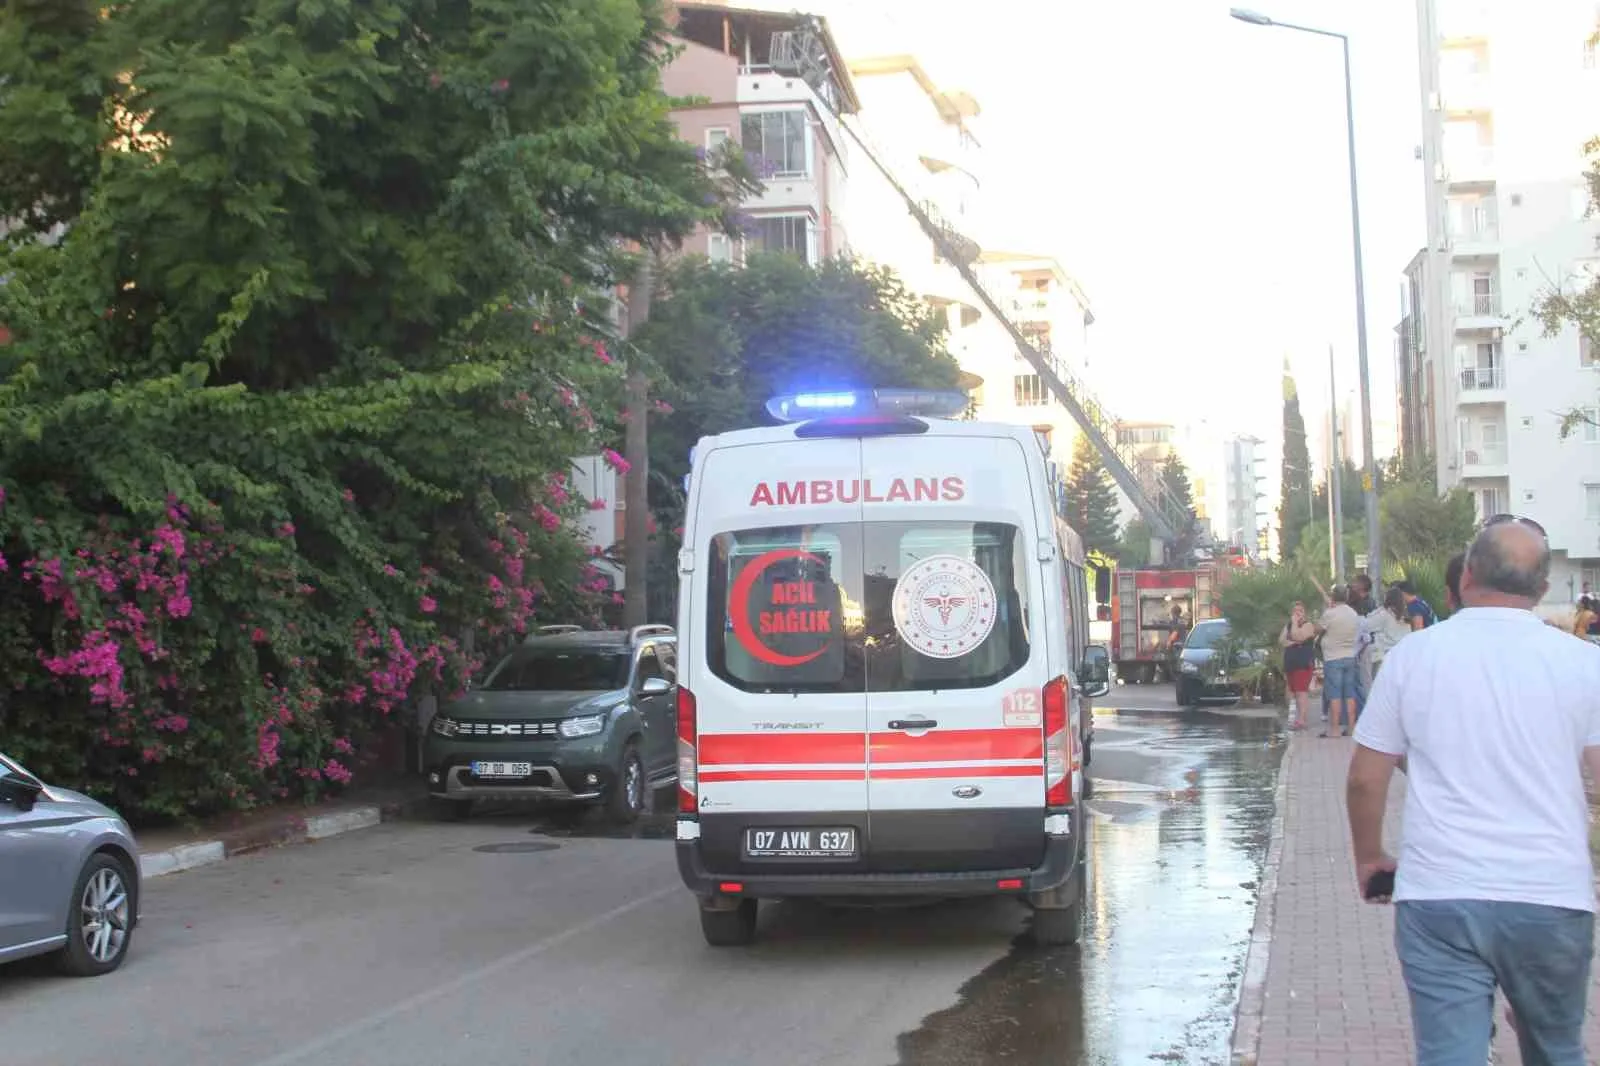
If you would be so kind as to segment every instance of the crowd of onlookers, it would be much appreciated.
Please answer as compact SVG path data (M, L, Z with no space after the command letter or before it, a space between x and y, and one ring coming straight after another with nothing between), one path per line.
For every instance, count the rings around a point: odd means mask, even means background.
M1322 736L1350 735L1377 672L1388 654L1405 636L1435 624L1439 619L1433 607L1405 580L1390 586L1381 604L1374 598L1372 578L1360 573L1347 585L1337 584L1328 590L1317 584L1326 604L1318 617L1312 620L1303 601L1296 601L1278 643L1283 649L1285 678L1294 706L1290 729L1307 729L1312 694L1316 687L1318 662L1321 666L1322 715L1329 725ZM1448 562L1446 572L1448 606L1452 613L1460 607L1460 582L1465 556L1462 552ZM1600 622L1600 607L1594 613L1595 622Z

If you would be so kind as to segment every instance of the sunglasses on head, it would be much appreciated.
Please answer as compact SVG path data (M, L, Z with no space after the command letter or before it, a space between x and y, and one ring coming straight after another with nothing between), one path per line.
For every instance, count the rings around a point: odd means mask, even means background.
M1490 516L1485 519L1480 528L1485 529L1496 525L1508 523L1519 523L1531 529L1547 540L1548 535L1544 527L1532 519L1519 515L1504 513Z

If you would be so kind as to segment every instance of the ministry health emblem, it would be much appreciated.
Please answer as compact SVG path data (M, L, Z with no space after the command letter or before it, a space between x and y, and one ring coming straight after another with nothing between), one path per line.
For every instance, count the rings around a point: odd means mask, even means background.
M952 659L965 655L984 642L993 630L997 617L995 589L987 574L972 562L956 555L936 555L921 559L906 570L896 584L892 606L894 624L901 638L922 655L939 659Z

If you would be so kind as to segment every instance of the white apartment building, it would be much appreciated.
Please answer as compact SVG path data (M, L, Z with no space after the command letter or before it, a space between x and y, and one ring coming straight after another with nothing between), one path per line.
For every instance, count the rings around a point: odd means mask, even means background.
M1217 534L1225 543L1241 547L1256 558L1264 557L1268 548L1266 533L1268 524L1262 485L1267 478L1261 449L1265 442L1257 437L1245 435L1230 438L1222 444L1224 478L1223 491L1224 506Z
M1600 60L1591 39L1600 25L1600 6L1593 0L1544 0L1539 4L1514 5L1483 0L1418 0L1427 245L1407 268L1406 307L1398 344L1402 443L1414 451L1432 450L1441 489L1463 484L1472 491L1480 517L1510 511L1536 518L1548 531L1556 558L1549 601L1570 603L1585 582L1600 586L1600 430L1589 426L1563 441L1559 432L1560 413L1578 406L1600 411L1600 354L1583 343L1573 327L1547 339L1529 311L1551 285L1578 286L1600 275L1600 218L1587 217L1581 146L1600 131Z

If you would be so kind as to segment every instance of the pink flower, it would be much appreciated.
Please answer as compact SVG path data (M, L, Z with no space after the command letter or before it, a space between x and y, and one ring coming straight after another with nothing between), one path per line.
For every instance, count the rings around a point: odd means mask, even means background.
M613 364L614 360L603 345L597 343L594 348L594 353L596 357L602 364L609 365Z
M166 609L169 616L175 619L188 617L192 609L192 600L187 594L179 594L168 599L166 603Z
M4 487L0 485L0 507L3 507L6 499L6 493Z
M604 499L598 498L590 501L589 508L592 511L601 511L606 509L608 505Z
M620 593L613 593L611 597L611 601L613 604L620 605L624 603L624 596Z
M332 743L333 750L338 753L348 755L354 752L353 746L347 738L336 738Z
M286 521L279 526L277 530L278 535L285 538L294 536L296 528L292 522Z
M0 573L8 572L9 566L3 554L0 554Z
M252 642L258 644L265 644L268 640L268 636L265 630L261 627L257 627L252 630L251 637Z
M334 760L330 759L324 765L321 772L326 779L341 784L348 784L352 779L353 775L345 766Z
M660 400L655 400L652 405L657 412L670 415L674 412L674 408L667 402Z
M399 576L399 571L392 564L386 564L383 569L384 576L393 577Z
M438 605L436 600L429 596L422 596L419 601L419 608L425 614L433 614L437 609Z
M187 730L190 723L186 716L179 714L170 714L152 721L152 727L158 730L179 733Z
M493 83L493 89L497 92L504 92L508 90L510 86L509 80L502 78Z
M355 496L353 490L347 487L343 489L341 494L344 501L347 502L354 502Z
M601 454L605 462L620 474L626 474L631 468L631 463L619 453L612 449L604 449Z

